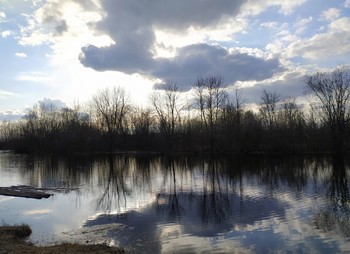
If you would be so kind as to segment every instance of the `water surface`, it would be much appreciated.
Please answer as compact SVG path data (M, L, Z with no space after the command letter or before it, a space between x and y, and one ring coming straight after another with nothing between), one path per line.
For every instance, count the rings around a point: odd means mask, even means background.
M0 155L0 186L6 186L22 184L40 187L55 187L78 188L78 190L62 193L57 193L49 199L38 200L0 196L0 219L5 223L11 224L26 223L32 227L33 233L30 240L36 244L47 245L67 241L90 243L103 243L123 247L130 252L143 253L233 253L273 253L277 252L304 253L314 252L319 253L350 252L350 212L348 175L349 171L346 162L328 158L272 158L252 157L231 159L227 158L175 157L177 158L115 155L61 157L57 156L40 157L3 152Z

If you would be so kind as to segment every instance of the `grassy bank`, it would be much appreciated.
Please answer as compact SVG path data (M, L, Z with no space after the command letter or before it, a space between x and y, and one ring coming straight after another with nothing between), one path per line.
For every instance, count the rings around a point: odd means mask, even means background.
M32 243L24 241L32 232L28 225L23 225L11 226L5 225L0 227L0 244L1 248L0 253L37 253L44 254L53 253L51 254L60 253L98 253L102 254L107 253L124 253L124 251L118 248L111 247L104 245L89 245L71 244L69 243L52 246L42 247L34 246Z

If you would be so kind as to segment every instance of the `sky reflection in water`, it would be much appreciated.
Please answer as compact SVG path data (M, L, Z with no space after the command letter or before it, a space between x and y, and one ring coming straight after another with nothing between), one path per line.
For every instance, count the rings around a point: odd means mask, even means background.
M61 241L73 241L93 243L102 242L113 245L120 245L131 251L146 253L187 252L266 252L288 251L301 253L318 252L322 253L350 251L349 237L350 233L349 187L347 182L348 168L344 163L328 158L282 158L278 159L251 157L244 160L219 158L213 159L184 157L172 159L160 157L110 156L40 157L0 153L0 185L5 186L21 184L43 187L79 187L79 190L66 193L58 193L46 200L35 200L0 196L0 218L6 223L28 223L33 229L32 241L41 244L50 244Z

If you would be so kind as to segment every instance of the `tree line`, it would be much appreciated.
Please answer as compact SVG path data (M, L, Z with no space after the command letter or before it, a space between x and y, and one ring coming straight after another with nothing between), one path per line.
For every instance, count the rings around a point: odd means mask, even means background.
M175 153L234 153L238 154L261 153L308 153L349 152L350 114L349 108L350 92L350 72L342 66L328 72L319 72L305 77L305 91L309 94L311 110L306 110L300 106L291 98L283 99L277 93L265 90L262 92L258 111L249 110L244 107L242 91L237 89L233 95L229 95L224 87L223 77L217 76L199 77L195 84L193 98L184 101L175 82L169 82L163 90L154 91L150 97L150 106L143 108L131 104L125 91L118 87L103 90L94 95L85 111L80 107L58 109L54 107L46 107L37 105L19 121L3 122L0 127L0 148L15 150L19 152L38 152L71 153L129 151Z

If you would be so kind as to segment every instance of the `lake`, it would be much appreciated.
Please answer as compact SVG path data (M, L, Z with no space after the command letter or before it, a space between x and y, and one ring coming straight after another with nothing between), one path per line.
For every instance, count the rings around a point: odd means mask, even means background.
M0 196L0 222L8 224L28 223L34 231L29 240L39 245L50 245L61 242L100 243L123 247L128 251L136 253L308 253L329 253L350 252L350 221L349 168L347 163L327 157L280 157L276 158L255 156L236 158L219 157L181 156L173 158L157 156L109 155L43 156L26 155L3 151L0 155L0 186L21 185L29 185L37 187L56 187L67 188L67 192L58 192L48 199L39 200Z

